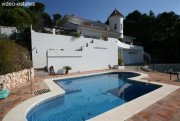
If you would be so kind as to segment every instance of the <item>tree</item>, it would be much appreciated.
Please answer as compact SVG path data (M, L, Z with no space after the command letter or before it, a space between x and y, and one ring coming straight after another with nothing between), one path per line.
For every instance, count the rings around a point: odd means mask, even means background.
M60 14L56 13L57 14L53 14L53 25L56 26L60 26L61 24L61 20L62 16Z
M149 16L155 18L155 15L153 11L151 9L149 12Z
M45 5L42 3L37 2L36 1L35 6L31 6L28 8L32 11L37 12L43 12L45 9Z
M138 11L134 11L127 16L126 17L124 21L124 34L130 36L136 37L136 39L134 43L138 45L142 45L146 51L150 53L154 62L178 62L178 61L180 57L179 53L179 49L178 47L180 46L179 42L180 38L179 34L180 32L180 19L179 15L178 15L173 12L163 12L156 16L155 15L153 11L150 11L148 15L147 14L143 14Z
M42 26L45 27L52 27L53 22L52 21L51 17L49 16L50 15L44 12L43 14L42 12Z
M28 10L29 13L32 17L33 29L37 31L41 31L43 30L43 26L47 24L47 26L50 26L51 23L51 19L48 14L44 12L45 8L45 5L42 3L37 2L36 1L35 6L30 6Z
M141 28L142 24L141 26L142 18L142 14L138 11L137 10L133 12L129 14L128 13L128 17L127 15L124 21L124 31L125 35L130 35L135 37L139 40L141 40L141 37L142 33L141 35L142 29L141 31L142 27Z
M1 24L1 25L8 26L13 26L17 27L20 31L21 30L25 28L29 27L32 22L32 20L30 16L25 9L26 8L18 7L14 7L12 8L2 8L2 10L0 14L1 22L0 20Z
M157 17L157 20L159 32L163 34L164 37L162 38L167 41L169 39L170 35L170 33L173 29L176 22L178 18L178 14L177 16L174 12L171 12L167 13L169 12L165 12L161 14L160 13Z

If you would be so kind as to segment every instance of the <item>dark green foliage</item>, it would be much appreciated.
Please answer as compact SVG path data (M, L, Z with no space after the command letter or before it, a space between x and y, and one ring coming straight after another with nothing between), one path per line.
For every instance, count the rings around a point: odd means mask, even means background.
M53 25L56 26L60 26L62 22L61 18L63 17L59 14L53 14Z
M44 11L45 9L45 5L42 3L37 2L36 1L35 6L30 6L29 9L34 12L40 12L40 13Z
M121 42L123 42L123 39L119 37L118 40Z
M28 49L29 50L31 50L31 37L30 28L27 28L23 30L17 35L16 43Z
M68 32L70 33L66 34L67 35L76 37L80 37L80 33L78 32Z
M11 39L15 39L17 43L29 49L30 51L31 46L30 25L32 25L33 29L36 31L43 31L43 27L52 27L53 25L52 19L51 18L48 14L44 12L45 7L44 4L40 3L36 2L38 3L35 3L35 6L32 6L28 8L24 7L17 6L13 7L4 7L0 6L0 25L3 26L13 26L18 28L19 34L15 36L17 36L17 38L14 36L11 37ZM24 1L22 0L16 0L17 2L20 1Z
M118 65L123 65L123 61L122 58L118 58Z
M51 18L50 18L49 14L44 12L43 14L42 12L42 26L44 27L48 27L52 28L53 23Z
M70 36L76 37L80 37L80 33L75 30L71 29L67 30L66 30L60 34Z
M65 69L65 73L68 74L69 70L71 70L73 69L69 66L64 66L63 69Z
M15 41L7 39L2 39L1 37L0 42L0 75L1 75L13 72L20 71L20 70L30 68L31 63L30 59L30 55L27 49L26 49L19 45L15 43Z
M151 10L150 9L149 15L150 17L155 18L155 15L153 11Z
M20 7L14 7L12 8L1 8L0 14L1 22L0 20L0 25L7 26L14 26L18 28L20 30L24 29L25 28L29 27L32 22L32 20L30 16L26 11L24 8Z
M180 52L178 48L180 45L179 41L180 39L179 33L180 31L180 27L177 26L179 26L180 16L176 14L173 12L164 12L156 16L155 15L152 10L149 13L149 15L140 13L139 11L134 11L127 16L124 21L124 34L128 36L132 36L137 38L134 42L137 46L138 45L144 46L145 51L149 53L152 57L152 61L155 63L169 63L180 62Z
M44 12L45 7L44 4L38 2L34 4L36 5L34 6L30 6L29 8L17 6L13 7L4 7L0 6L0 25L3 26L14 26L18 28L18 30L22 31L23 30L29 28L32 23L33 29L35 29L37 31L41 31L43 26L50 27L53 25L52 20L48 14Z
M106 41L108 40L108 36L104 35L102 35L101 38Z
M71 70L71 67L69 66L64 66L63 69L67 70Z

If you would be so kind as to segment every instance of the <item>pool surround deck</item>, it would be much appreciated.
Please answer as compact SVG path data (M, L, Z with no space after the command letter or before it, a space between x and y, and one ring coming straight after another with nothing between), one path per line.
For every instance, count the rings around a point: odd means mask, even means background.
M156 89L156 90L144 95L133 100L117 107L88 120L89 121L118 121L116 120L122 121L126 120L131 117L135 114L141 111L159 100L171 93L179 88L179 86L172 85L155 82L149 82L146 80L145 80L141 78L146 78L149 76L148 75L143 73L131 71L127 71L130 72L138 73L141 75L136 77L130 78L129 79L137 81L145 82L155 84L161 85L163 86L158 89ZM29 99L25 101L18 105L8 112L6 116L4 117L3 121L27 121L26 116L29 110L36 105L41 102L47 99L54 97L54 96L63 95L65 94L65 91L60 87L52 80L55 80L69 78L84 76L87 76L97 74L102 74L112 72L117 72L115 71L111 70L109 71L96 73L77 75L75 75L67 77L59 77L48 79L44 79L44 81L48 86L51 91L51 92L46 93Z

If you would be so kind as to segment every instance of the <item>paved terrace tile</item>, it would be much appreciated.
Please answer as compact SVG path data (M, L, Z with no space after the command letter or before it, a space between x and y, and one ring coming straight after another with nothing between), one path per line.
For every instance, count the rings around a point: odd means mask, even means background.
M180 89L178 89L170 94L164 98L155 103L150 106L127 120L125 121L180 121ZM170 78L169 74L167 74L156 72L143 72L145 73L149 75L149 78L145 78L146 80L169 84L176 85L180 86L180 82L177 81L177 77L174 75L171 81ZM142 72L144 71L140 71Z
M152 105L135 115L127 120L128 121L138 121L137 119L142 119L140 120L139 121L180 121L180 89L179 89L177 90L164 98Z
M125 121L180 121L180 89L178 89L164 98L155 103L150 106L127 120ZM18 104L34 96L35 95L31 94L31 89L30 82L25 83L20 85L14 89L13 88L10 95L8 98L0 100L0 121L4 118L3 117L7 114L7 112ZM61 77L77 75L84 74L94 73L99 72L103 72L108 70L99 70L97 71L91 71L78 73L74 73L66 75L62 75L48 76L49 75L38 76L33 79L33 83L32 87L33 91L36 90L42 89L46 89L48 88L42 80L45 79L55 77ZM169 84L178 85L180 86L180 82L176 82L177 78L176 76L172 76L172 80L168 80L170 79L169 74L167 74L156 72L147 72L141 71L139 72L145 73L149 75L149 78L144 78L149 81L153 81L161 83L165 83Z

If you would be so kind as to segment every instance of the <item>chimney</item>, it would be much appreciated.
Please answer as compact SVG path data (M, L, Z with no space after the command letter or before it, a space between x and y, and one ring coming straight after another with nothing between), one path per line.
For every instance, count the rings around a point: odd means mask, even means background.
M53 35L55 35L55 28L52 29Z

